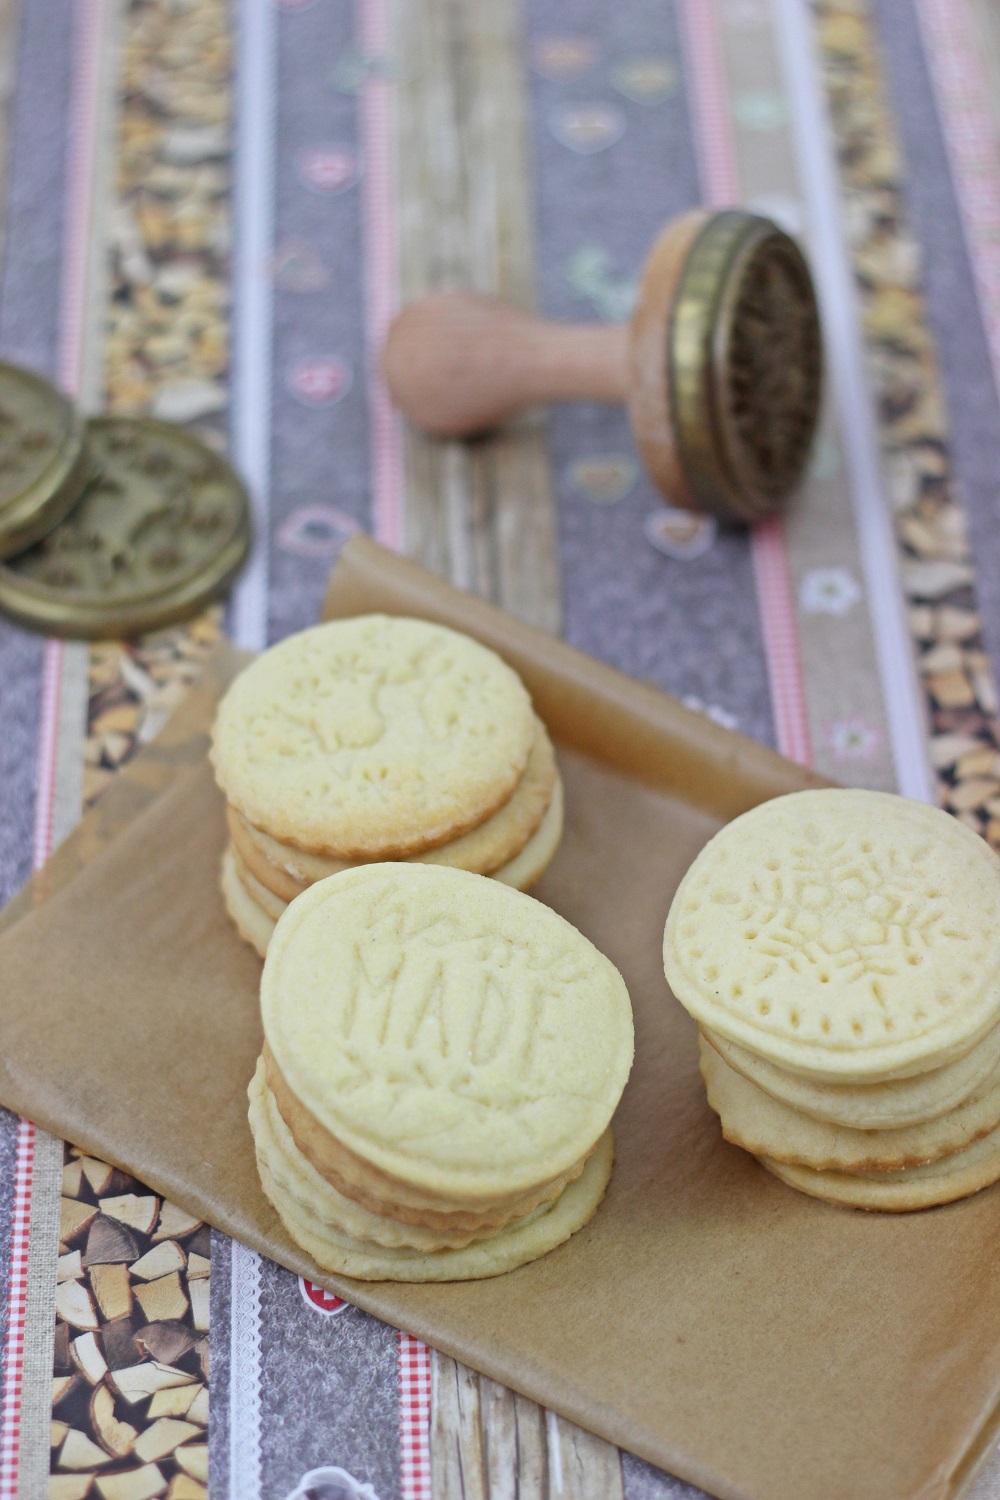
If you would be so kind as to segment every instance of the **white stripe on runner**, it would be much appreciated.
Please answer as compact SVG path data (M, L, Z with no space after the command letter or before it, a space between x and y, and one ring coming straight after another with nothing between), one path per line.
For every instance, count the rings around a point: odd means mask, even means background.
M545 1409L546 1453L549 1465L553 1495L560 1496L563 1492L562 1448L560 1440L558 1416L552 1409Z
M34 1126L22 1118L18 1128L13 1200L4 1378L2 1392L2 1415L0 1419L0 1500L16 1500L18 1487L24 1335L28 1269L28 1245L35 1136Z
M49 639L45 642L43 659L37 781L33 843L33 869L38 871L44 863L52 850L55 779L58 745L59 712L62 676L63 643L56 639Z
M883 481L878 440L866 373L857 300L844 237L830 123L827 116L823 83L815 54L810 13L806 0L772 0L785 84L791 104L800 181L809 219L809 250L822 311L828 376L839 418L839 430L851 483L861 555L899 792L917 800L936 802L926 748L925 721L905 614L895 541Z
M271 262L274 244L274 173L276 98L276 0L244 0L234 11L237 20L234 191L234 226L230 448L233 462L249 488L254 520L254 540L250 557L233 591L230 615L231 632L237 646L258 651L267 645L271 456L271 374L273 322Z
M260 1314L261 1256L234 1239L231 1243L229 1432L229 1500L260 1500L262 1476L261 1467L261 1335Z

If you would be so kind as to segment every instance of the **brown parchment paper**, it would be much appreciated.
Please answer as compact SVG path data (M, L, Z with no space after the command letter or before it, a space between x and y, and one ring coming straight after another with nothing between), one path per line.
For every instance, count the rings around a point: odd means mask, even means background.
M958 1494L994 1439L1000 1381L1000 1192L993 1190L951 1207L895 1218L836 1209L792 1192L722 1140L697 1074L694 1026L665 989L659 950L670 895L692 856L722 820L755 802L813 781L797 767L361 541L348 547L332 580L326 611L333 616L371 609L416 613L457 625L497 648L521 671L556 739L567 792L567 834L537 894L578 925L622 969L635 1005L636 1065L615 1121L618 1157L608 1196L591 1225L550 1256L495 1281L426 1287L351 1282L325 1275L289 1241L258 1187L244 1096L260 1043L257 997L260 964L229 927L216 886L224 837L222 807L203 756L214 699L239 660L225 650L161 737L120 779L15 905L0 944L0 1102L134 1174L158 1191L262 1252L566 1416L727 1500L926 1500Z

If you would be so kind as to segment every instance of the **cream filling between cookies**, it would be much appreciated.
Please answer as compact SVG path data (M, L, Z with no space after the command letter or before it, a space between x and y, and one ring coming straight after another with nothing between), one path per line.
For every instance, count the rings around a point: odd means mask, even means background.
M556 1198L582 1173L591 1152L585 1153L569 1170L524 1192L493 1200L488 1204L448 1199L384 1173L350 1150L312 1116L290 1090L265 1040L262 1055L267 1086L297 1149L336 1191L379 1216L418 1227L459 1232L494 1232Z

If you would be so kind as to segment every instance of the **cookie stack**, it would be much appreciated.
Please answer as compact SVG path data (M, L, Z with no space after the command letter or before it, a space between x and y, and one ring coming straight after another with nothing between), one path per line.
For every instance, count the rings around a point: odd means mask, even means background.
M978 836L939 809L880 792L832 789L794 794L761 805L724 828L704 849L683 879L670 910L664 938L664 970L675 995L700 1024L701 1073L726 1138L752 1152L773 1175L813 1196L860 1208L905 1211L952 1201L1000 1180L1000 860Z
M518 675L493 652L451 629L420 620L371 615L324 624L292 636L265 652L234 681L221 703L213 732L212 761L227 802L230 843L223 862L222 883L226 906L241 935L264 956L276 923L291 902L316 882L359 864L393 860L441 865L486 875L523 891L539 878L555 853L562 833L563 798L552 744Z
M614 966L566 921L532 898L475 874L440 866L394 863L357 868L314 884L278 922L261 979L264 1048L250 1091L250 1116L262 1185L293 1239L325 1269L358 1278L418 1281L462 1280L497 1275L548 1252L589 1221L605 1192L614 1156L609 1123L631 1068L633 1020L626 986Z

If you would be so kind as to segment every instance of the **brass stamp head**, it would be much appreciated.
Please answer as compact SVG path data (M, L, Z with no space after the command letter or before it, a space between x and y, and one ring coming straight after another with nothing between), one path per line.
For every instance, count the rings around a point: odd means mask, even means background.
M737 209L713 214L697 212L674 221L659 238L646 263L639 302L632 324L632 384L629 405L634 434L650 476L670 502L730 520L753 521L780 510L802 479L819 416L822 381L822 344L818 308L808 267L794 240L770 221Z
M818 309L808 268L794 240L767 220L736 211L715 216L695 242L681 276L670 329L669 355L677 441L689 486L700 510L752 520L777 511L802 478L819 417L822 376L822 349Z

